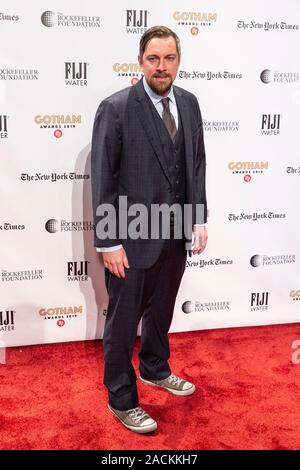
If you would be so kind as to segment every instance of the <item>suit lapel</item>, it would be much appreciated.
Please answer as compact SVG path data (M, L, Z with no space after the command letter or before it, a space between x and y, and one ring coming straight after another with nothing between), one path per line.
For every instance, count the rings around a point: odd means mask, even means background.
M159 161L163 171L166 177L171 185L171 181L169 173L166 160L163 152L162 147L159 143L160 142L160 138L157 132L153 119L152 113L150 107L151 103L149 103L143 86L142 79L134 86L135 97L136 101L135 108L137 114L140 120L146 134Z

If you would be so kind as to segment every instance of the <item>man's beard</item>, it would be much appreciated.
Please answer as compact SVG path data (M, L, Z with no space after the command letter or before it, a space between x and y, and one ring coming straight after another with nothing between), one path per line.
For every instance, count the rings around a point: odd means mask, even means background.
M170 74L159 74L157 73L152 76L151 77L148 83L150 87L156 94L161 95L168 93L171 88L173 82ZM157 80L156 77L161 77L166 78L163 80Z

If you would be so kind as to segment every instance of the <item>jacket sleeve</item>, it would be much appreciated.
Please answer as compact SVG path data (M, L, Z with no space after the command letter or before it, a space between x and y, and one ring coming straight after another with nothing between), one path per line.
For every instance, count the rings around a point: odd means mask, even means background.
M196 224L205 224L207 221L207 211L206 188L206 157L204 141L202 119L200 110L199 105L197 99L195 99L196 108L197 130L193 138L194 142L193 143L195 151L194 170L195 183L194 190L194 201L197 206L198 204L199 211L197 210L195 211L194 222Z
M95 228L94 246L98 247L110 247L120 244L118 237L118 187L120 163L122 150L122 136L120 119L113 103L105 99L100 105L96 114L93 129L91 152L91 169L93 212Z

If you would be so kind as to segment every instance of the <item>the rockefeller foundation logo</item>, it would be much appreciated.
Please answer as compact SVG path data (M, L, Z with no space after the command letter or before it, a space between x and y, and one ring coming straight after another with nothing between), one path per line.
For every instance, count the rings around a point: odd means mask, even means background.
M60 13L56 13L52 11L45 11L41 16L41 21L44 26L48 28L56 27L70 27L93 28L100 28L100 17L96 16L71 15Z
M2 270L2 282L6 282L25 281L30 281L43 279L43 273L42 269L34 269L30 270L14 271Z
M255 254L257 255L252 256L250 260L250 262L251 266L256 268L262 266L280 265L285 264L291 264L295 263L296 259L296 255L292 254L293 255L277 255L273 256L263 255Z
M212 311L225 310L229 310L230 308L230 302L228 301L203 302L197 301L185 301L182 305L182 311L186 314L196 313L201 312Z
M68 232L72 231L73 232L90 231L94 230L94 224L90 221L71 221L61 220L59 221L55 219L49 219L45 224L45 228L47 232L52 234L58 232Z
M219 121L203 119L203 128L205 132L214 132L218 133L223 132L238 132L239 130L239 121Z
M269 69L265 69L261 72L260 77L261 81L265 84L275 83L276 84L283 84L298 83L300 80L300 73L298 72L284 72L276 71L278 70L273 71Z
M16 68L3 68L3 65L0 69L0 80L3 81L34 81L38 80L39 76L39 73L37 69L26 68L22 69Z

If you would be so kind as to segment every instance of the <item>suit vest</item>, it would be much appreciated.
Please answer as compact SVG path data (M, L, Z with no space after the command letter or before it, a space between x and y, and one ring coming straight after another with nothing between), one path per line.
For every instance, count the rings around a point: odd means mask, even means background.
M186 201L186 181L185 158L185 146L183 129L179 109L177 106L178 114L178 128L174 144L172 141L165 125L162 119L147 94L149 104L159 139L167 165L171 183L171 188L168 187L168 192L169 196L167 201L161 201L166 202L170 205L176 203L182 206ZM166 180L166 185L168 184Z

